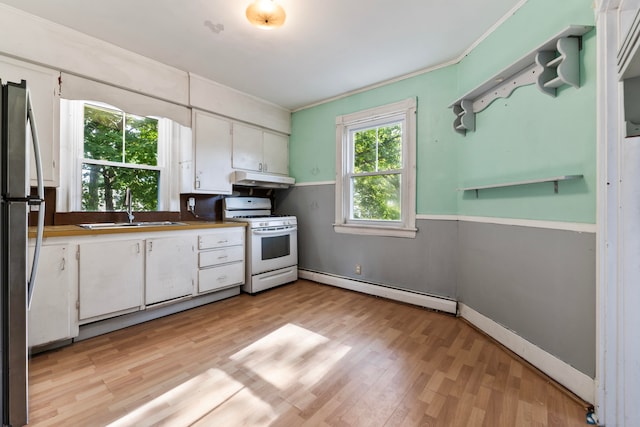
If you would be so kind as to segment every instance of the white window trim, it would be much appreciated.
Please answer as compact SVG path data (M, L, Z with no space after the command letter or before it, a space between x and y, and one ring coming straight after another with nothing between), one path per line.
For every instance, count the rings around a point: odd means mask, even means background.
M415 98L410 98L399 102L336 117L336 204L334 230L338 233L414 238L417 230L415 226L416 214L416 107L417 103ZM350 156L348 136L349 127L363 123L372 122L397 115L404 115L405 127L403 131L403 174L401 194L402 217L400 221L391 223L361 220L357 221L349 221L349 215L350 201L346 199L349 195L344 190L349 185L347 181Z
M61 169L61 188L69 189L67 193L60 191L57 210L61 212L81 211L82 188L81 181L81 172L84 159L83 145L84 135L83 121L85 101L72 101L63 99L61 111L65 112L65 116L61 115L61 155L69 155L68 167ZM176 133L176 127L181 128L179 124L168 119L158 117L158 166L134 165L144 169L160 170L158 211L172 211L179 210L179 195L177 186L172 182L178 178L177 163L177 154L172 141ZM120 110L118 107L97 102L90 102L91 105L102 105L108 108ZM115 163L96 160L89 160L93 164L115 164ZM67 163L65 158L63 163Z

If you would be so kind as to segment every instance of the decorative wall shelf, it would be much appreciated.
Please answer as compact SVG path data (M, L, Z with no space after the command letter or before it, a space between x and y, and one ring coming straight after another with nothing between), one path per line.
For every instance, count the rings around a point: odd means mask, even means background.
M543 92L551 96L556 96L557 87L568 84L579 88L579 51L581 47L581 36L591 30L593 26L570 26L476 88L461 97L450 105L455 115L454 130L464 135L470 130L475 130L475 114L485 109L496 99L509 97L513 91L519 87L534 84Z
M479 190L493 189L516 186L553 182L554 184L554 193L558 194L558 183L562 181L580 179L584 178L582 174L574 174L572 175L565 175L549 177L537 179L517 181L507 182L488 185L466 187L462 188L458 188L458 191L475 191L477 199Z

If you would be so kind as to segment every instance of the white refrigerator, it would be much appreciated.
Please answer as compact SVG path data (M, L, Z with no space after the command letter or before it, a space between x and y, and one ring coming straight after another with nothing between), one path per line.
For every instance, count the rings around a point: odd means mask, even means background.
M33 288L44 223L44 194L37 134L27 83L5 83L0 80L1 95L0 100L0 174L1 200L0 223L0 270L1 278L0 301L0 380L2 391L0 403L2 426L22 426L28 423L28 355L27 328L28 308ZM39 205L38 226L36 248L32 266L28 265L28 214L30 205ZM30 155L35 155L38 180L37 196L30 196Z

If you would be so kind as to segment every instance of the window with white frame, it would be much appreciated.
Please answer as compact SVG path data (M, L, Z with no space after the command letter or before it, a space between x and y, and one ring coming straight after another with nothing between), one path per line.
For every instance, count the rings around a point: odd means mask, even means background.
M69 172L64 172L69 190L69 210L94 211L120 211L125 209L124 202L126 189L130 187L132 194L132 206L134 211L149 211L168 210L169 206L177 195L172 195L170 182L171 174L168 166L171 156L172 121L168 119L133 115L107 104L95 102L61 100L61 108L66 114L60 115L68 123L61 123L61 130L66 131L70 142L68 149L72 155Z
M337 163L336 198L336 219L333 229L342 233L367 234L404 237L415 237L415 190L416 100L412 98L403 101L337 117L336 122Z

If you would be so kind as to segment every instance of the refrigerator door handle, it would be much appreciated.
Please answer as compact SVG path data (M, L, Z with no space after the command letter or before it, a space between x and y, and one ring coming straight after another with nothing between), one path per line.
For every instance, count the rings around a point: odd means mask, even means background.
M29 91L27 91L27 116L30 126L32 137L35 160L37 179L37 194L39 206L37 226L36 241L30 276L28 284L28 308L30 307L36 280L37 269L42 242L44 227L45 204L44 197L44 193L43 176L39 142L36 123L32 107L31 98ZM32 199L30 204L34 204Z

